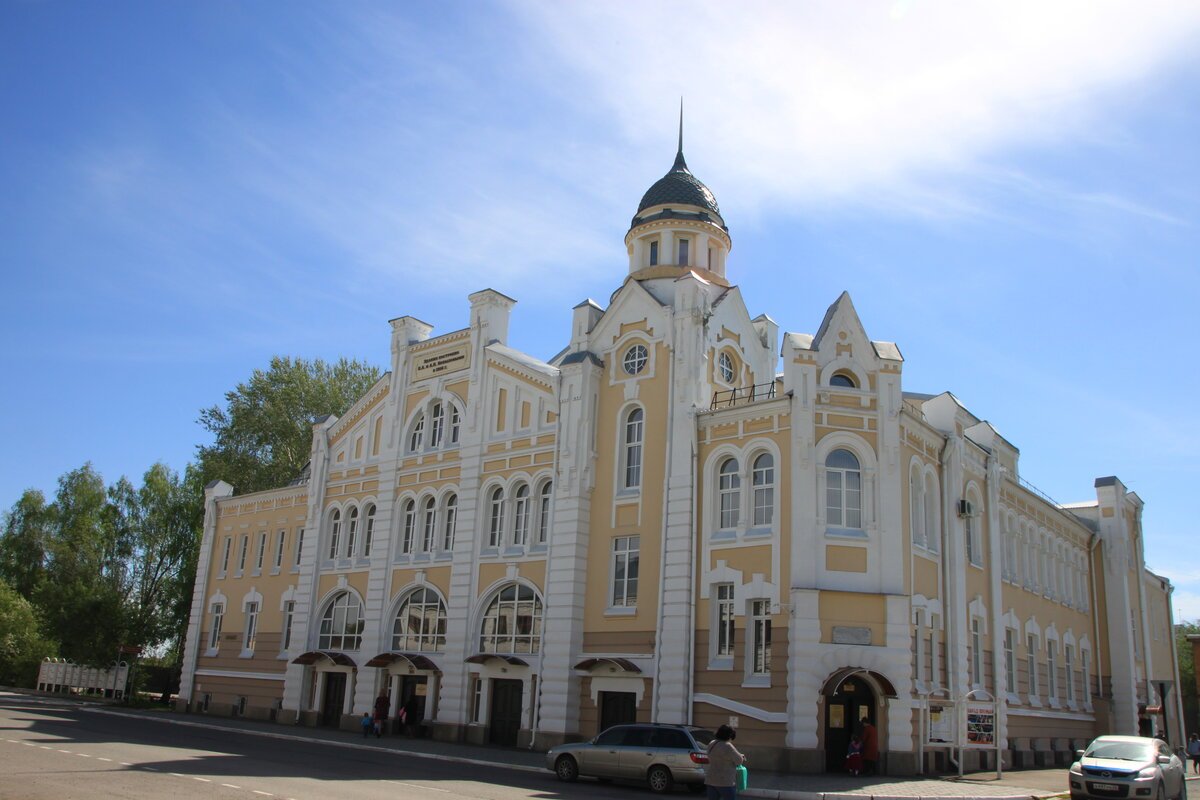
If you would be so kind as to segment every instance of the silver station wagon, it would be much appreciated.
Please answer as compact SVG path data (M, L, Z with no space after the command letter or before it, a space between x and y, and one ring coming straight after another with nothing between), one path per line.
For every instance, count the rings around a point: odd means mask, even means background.
M1085 751L1077 751L1077 760L1069 769L1070 793L1072 800L1106 800L1120 798L1152 800L1186 800L1186 767L1164 741L1143 737L1110 735L1095 738Z
M706 748L713 738L712 731L691 726L663 724L614 725L590 741L560 745L547 752L547 765L562 781L574 781L580 776L590 776L602 779L623 779L647 782L651 790L658 793L670 792L676 784L683 784L696 793L704 789L704 767L708 760Z

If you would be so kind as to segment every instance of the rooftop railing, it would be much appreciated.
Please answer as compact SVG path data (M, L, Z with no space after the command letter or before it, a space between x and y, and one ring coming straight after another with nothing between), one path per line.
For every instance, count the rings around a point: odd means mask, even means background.
M772 381L765 383L757 384L747 387L724 390L714 392L710 406L710 410L714 410L742 405L758 401L776 398L776 382Z

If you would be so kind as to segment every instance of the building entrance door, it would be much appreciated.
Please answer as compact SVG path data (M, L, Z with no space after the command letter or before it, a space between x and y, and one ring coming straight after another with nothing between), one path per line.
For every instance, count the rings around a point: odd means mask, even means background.
M491 689L489 741L494 744L509 746L517 746L521 720L523 684L520 680L493 679Z
M600 691L599 696L599 733L615 725L636 723L636 694L632 692L614 692Z
M341 672L326 672L324 676L324 688L322 697L321 726L336 727L340 725L345 700L346 682L346 674Z
M404 723L397 726L400 732L407 732L414 736L421 735L423 730L421 726L425 718L427 701L427 677L423 675L405 675L400 678L400 700L397 713L398 718L400 709L404 710Z
M826 697L826 711L824 733L827 772L844 772L846 757L851 735L857 733L862 737L861 723L867 721L876 726L876 705L874 692L866 682L858 678L850 677L841 681L833 695Z

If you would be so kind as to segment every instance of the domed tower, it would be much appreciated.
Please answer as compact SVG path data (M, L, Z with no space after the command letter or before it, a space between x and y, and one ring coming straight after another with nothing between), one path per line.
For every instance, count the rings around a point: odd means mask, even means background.
M715 283L728 287L725 277L726 258L731 248L731 240L714 195L688 168L682 150L682 112L681 108L678 152L671 170L651 186L643 196L625 239L630 261L629 274L636 279L672 277L690 270Z

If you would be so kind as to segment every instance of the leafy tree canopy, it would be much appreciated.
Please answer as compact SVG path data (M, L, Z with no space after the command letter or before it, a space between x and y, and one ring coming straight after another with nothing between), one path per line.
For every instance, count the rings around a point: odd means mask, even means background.
M34 608L29 602L5 582L0 579L0 684L15 685L32 685L36 678L38 665L42 658L54 655L54 645L42 637Z
M239 494L283 486L299 475L310 458L313 420L328 414L341 415L379 379L381 371L362 362L343 358L331 364L324 361L274 357L267 370L255 370L248 380L225 395L225 407L213 406L202 410L198 422L216 438L211 445L198 447L199 471L204 483L218 478L232 484Z

